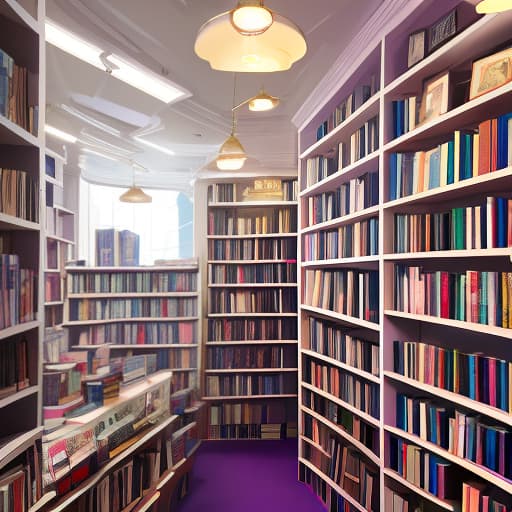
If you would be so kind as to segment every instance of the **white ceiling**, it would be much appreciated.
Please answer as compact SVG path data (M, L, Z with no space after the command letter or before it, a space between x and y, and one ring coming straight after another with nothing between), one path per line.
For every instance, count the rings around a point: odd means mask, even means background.
M47 45L47 123L78 136L81 142L67 146L69 168L82 169L83 175L93 181L119 185L130 185L135 168L135 180L139 185L169 188L190 192L192 179L214 156L230 131L234 75L212 70L208 63L195 55L193 48L198 29L208 19L235 6L237 0L46 0L48 17L103 49L134 60L187 89L192 95L187 99L167 105L76 59L51 45ZM263 84L267 92L282 99L276 110L265 113L251 113L243 108L239 109L237 135L252 159L246 166L255 169L296 169L296 130L290 120L320 79L383 0L269 0L266 5L294 21L304 32L308 46L308 53L288 71L264 74L237 74L236 103L253 96ZM70 106L118 131L117 135L111 135L66 112ZM144 138L173 150L176 155L170 156L149 148L133 140L133 135L141 131L150 132ZM82 147L124 154L121 162L83 153ZM63 143L47 135L48 147L61 152Z

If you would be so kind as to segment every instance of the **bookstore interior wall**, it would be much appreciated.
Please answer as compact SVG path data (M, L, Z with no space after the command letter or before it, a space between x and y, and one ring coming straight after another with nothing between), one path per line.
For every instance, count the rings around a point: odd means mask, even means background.
M476 15L473 2L428 2L420 2L371 45L353 71L299 128L299 346L299 448L300 478L312 486L330 510L419 510L510 511L512 506L512 425L510 333L512 219L511 120L510 27L512 12L482 16Z

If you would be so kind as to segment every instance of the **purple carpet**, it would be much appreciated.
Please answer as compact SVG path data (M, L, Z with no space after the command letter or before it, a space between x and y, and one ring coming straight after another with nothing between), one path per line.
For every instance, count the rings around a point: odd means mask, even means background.
M193 468L191 472L189 492L173 512L292 512L326 512L321 502L306 485L298 481L297 439L288 440L244 441L204 441L198 450Z

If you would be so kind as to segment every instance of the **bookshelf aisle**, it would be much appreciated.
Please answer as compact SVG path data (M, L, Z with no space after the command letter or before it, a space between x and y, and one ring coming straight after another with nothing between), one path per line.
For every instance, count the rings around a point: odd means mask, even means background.
M173 369L173 392L186 389L195 390L198 386L197 376L199 344L198 264L196 260L171 260L168 265L129 267L98 267L72 266L66 268L68 288L66 316L64 326L68 328L70 348L79 351L96 351L100 348L109 352L110 357L118 357L155 354L157 369Z
M507 47L512 12L478 16L472 3L419 1L397 17L392 29L387 28L333 95L299 128L300 310L299 462L301 479L311 485L330 510L417 510L508 511L512 509L512 406L510 389L512 362L510 357L512 201L510 82L490 87L472 76L472 63ZM438 22L457 19L457 34L433 46L418 62L408 68L408 46L411 33L433 38ZM439 84L446 100L436 114L431 107Z
M45 153L45 232L44 297L44 324L45 332L43 342L43 362L48 363L58 363L60 359L60 354L67 350L67 338L66 331L62 329L66 288L65 279L65 265L75 257L75 213L69 209L65 207L64 185L64 169L65 159L58 154L46 149Z
M203 284L206 316L203 352L203 396L208 405L208 439L271 439L296 436L297 364L297 289L296 264L297 182L295 178L273 178L202 181L196 184L196 204L207 204L207 211L198 212L195 223L197 232L206 234L198 244L203 254L204 267Z

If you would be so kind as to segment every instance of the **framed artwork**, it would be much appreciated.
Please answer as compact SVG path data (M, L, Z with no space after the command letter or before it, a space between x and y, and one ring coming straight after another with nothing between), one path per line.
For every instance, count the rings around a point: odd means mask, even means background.
M412 33L409 35L408 56L408 68L410 68L415 64L424 59L426 55L427 45L427 33L426 29L422 29Z
M472 99L498 88L512 80L512 47L473 62L469 99Z
M456 9L455 8L436 22L429 28L428 35L428 53L430 53L441 46L457 33L457 13Z
M446 72L431 79L425 82L420 106L419 119L419 124L427 122L447 112L449 107L449 72Z

